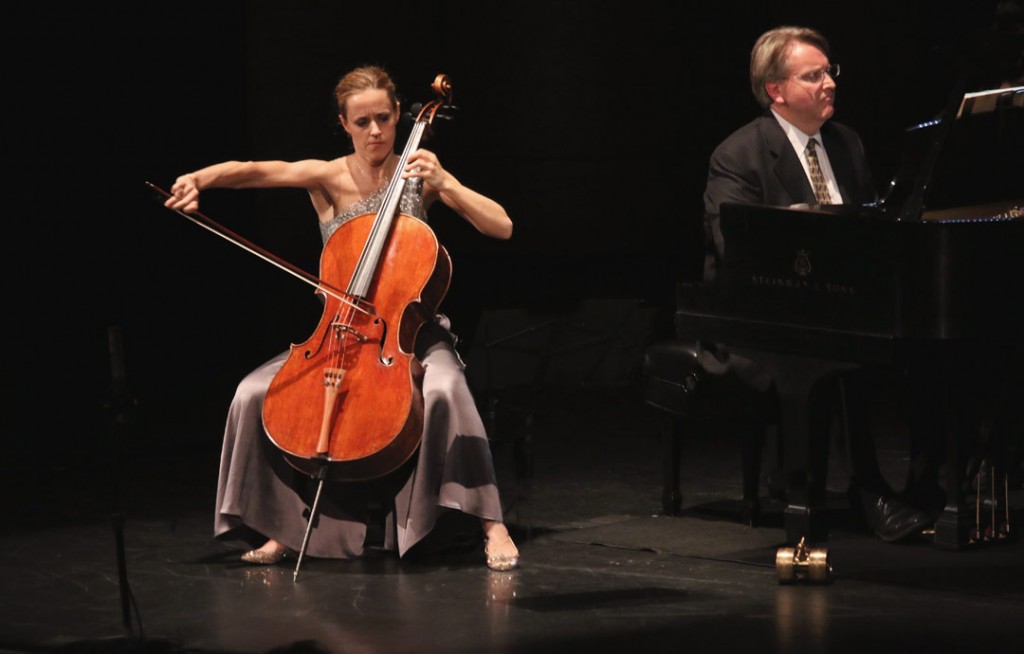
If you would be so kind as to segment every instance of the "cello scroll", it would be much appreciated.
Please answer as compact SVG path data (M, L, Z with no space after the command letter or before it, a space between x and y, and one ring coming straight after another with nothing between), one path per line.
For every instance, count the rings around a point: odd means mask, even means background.
M453 92L453 88L447 75L443 74L438 74L432 83L431 88L438 97L423 107L419 112L417 116L417 122L425 122L428 126L432 124L434 119L442 108L451 106Z

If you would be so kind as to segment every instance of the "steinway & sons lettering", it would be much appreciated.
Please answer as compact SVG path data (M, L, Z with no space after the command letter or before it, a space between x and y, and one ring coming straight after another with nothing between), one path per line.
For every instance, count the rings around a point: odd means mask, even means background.
M754 274L751 279L753 285L759 287L770 287L824 293L832 295L844 295L851 296L856 294L856 289L852 285L826 281L821 281L804 278L784 277Z

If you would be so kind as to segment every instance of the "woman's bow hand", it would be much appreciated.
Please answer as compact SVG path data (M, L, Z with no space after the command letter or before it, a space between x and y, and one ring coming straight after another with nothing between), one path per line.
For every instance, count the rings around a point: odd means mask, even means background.
M180 210L188 213L197 211L199 207L199 191L195 176L190 173L178 177L171 189L171 197L165 201L165 206L174 210Z

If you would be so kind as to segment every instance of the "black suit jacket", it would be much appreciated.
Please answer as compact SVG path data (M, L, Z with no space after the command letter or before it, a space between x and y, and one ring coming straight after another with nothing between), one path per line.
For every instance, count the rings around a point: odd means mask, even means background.
M735 131L716 148L711 157L705 195L705 280L710 281L722 252L722 238L718 219L721 204L728 202L774 206L788 206L801 203L812 205L816 203L812 188L795 151L782 128L771 112L766 113ZM863 204L876 201L877 195L862 143L856 131L830 120L821 127L821 137L840 190L844 204Z

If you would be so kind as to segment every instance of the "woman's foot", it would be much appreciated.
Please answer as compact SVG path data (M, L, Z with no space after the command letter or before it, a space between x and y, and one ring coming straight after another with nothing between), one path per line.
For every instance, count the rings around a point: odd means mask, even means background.
M241 560L247 563L262 565L272 565L277 563L289 556L291 551L285 546L270 538L262 547L246 552L241 556Z
M497 571L507 571L516 568L518 564L519 553L504 524L498 522L484 521L486 563L489 569Z

